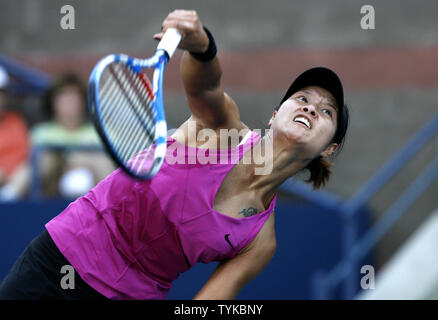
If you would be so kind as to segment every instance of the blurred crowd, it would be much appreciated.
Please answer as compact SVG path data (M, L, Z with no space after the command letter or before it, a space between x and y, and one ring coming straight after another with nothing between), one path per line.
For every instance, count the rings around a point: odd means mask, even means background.
M11 77L4 67L0 65L0 202L13 201L33 197L56 198L74 198L84 194L107 175L116 168L103 150L103 147L95 130L88 117L86 106L86 90L85 86L79 77L73 73L60 74L54 77L49 88L41 98L41 110L44 114L43 120L31 125L21 113L8 105L10 96L8 89Z

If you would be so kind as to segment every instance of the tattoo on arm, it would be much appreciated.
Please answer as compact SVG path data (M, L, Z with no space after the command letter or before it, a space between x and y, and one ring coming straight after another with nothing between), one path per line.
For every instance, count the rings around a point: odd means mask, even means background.
M246 217L251 216L257 214L258 210L257 209L253 207L249 207L249 208L244 209L238 213Z

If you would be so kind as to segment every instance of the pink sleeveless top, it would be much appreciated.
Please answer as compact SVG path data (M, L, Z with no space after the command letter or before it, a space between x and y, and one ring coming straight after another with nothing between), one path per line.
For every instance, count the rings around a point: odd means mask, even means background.
M169 164L166 160L160 170L152 180L140 181L132 178L120 169L116 170L86 194L70 204L65 210L46 224L46 228L57 246L85 282L106 297L114 299L165 299L175 279L198 262L206 263L232 258L253 240L274 209L277 195L272 200L268 209L258 214L246 217L236 218L218 212L213 209L214 200L217 192L227 174L242 157L244 153L251 149L260 139L260 135L253 131L247 140L235 148L210 150L189 147L177 142L172 137L167 137L168 155L175 151L175 146L185 151L185 162ZM207 156L228 157L238 161L220 161L216 164L202 164L197 161L199 152L207 152Z

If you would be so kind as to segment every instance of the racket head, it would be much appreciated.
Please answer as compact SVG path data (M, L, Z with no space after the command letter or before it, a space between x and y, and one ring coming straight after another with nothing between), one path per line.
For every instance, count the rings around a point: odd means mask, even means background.
M146 60L138 60L122 54L110 55L102 59L95 67L90 75L88 91L88 109L94 125L107 150L114 162L126 172L137 179L144 180L152 178L161 167L166 151L166 139L167 127L165 119L162 98L162 78L165 64L167 59L164 53L158 52L153 58ZM152 85L142 69L155 67ZM141 61L141 68L138 66Z

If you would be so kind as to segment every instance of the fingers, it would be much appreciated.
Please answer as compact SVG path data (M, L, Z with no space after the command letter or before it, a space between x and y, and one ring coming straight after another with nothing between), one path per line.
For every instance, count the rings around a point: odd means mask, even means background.
M196 11L192 10L174 10L164 19L160 33L157 33L152 37L156 40L161 40L165 32L170 28L176 28L182 36L182 39L178 47L181 49L187 50L193 52L202 52L206 50L209 42L208 37L204 30L201 22Z
M164 33L161 32L153 35L153 39L158 41L161 40L164 34Z
M162 27L162 31L165 32L169 28L175 28L179 30L183 37L191 33L198 31L203 27L195 10L175 10L170 13L163 22Z
M198 19L198 16L196 11L194 10L175 10L168 14L167 19L179 19L190 20L194 20Z

